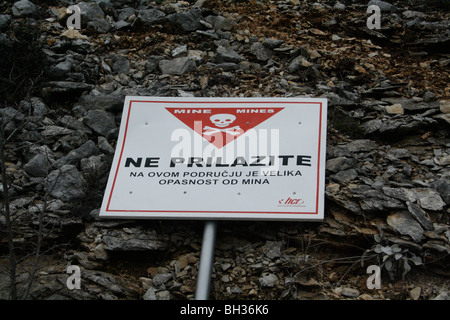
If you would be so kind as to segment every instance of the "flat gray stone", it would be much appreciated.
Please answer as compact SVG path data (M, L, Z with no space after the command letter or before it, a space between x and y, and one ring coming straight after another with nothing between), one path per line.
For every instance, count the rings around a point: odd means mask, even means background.
M393 12L397 11L397 7L387 2L379 0L371 0L370 2L369 0L368 6L373 5L377 5L380 9L382 11Z
M164 12L160 10L156 9L142 9L144 10L140 10L137 16L137 22L147 26L153 25L162 22L165 16L166 16Z
M352 168L357 164L357 160L353 158L342 157L338 157L336 158L330 159L326 161L326 169L332 172L337 172L345 170Z
M270 49L274 49L280 47L284 42L284 40L269 38L265 38L263 44Z
M80 161L85 158L89 158L91 156L96 155L100 152L99 151L95 144L92 140L88 140L87 142L82 145L78 148L71 151L65 156L58 161L58 163L63 164L68 164L75 165Z
M89 110L87 114L83 119L84 124L97 133L104 136L108 135L110 131L117 128L114 115L111 113L101 110Z
M177 25L186 32L191 32L198 29L203 25L199 22L202 18L202 10L194 7L190 10L186 12L178 12L167 16L167 19L171 22Z
M167 249L168 239L159 235L154 231L146 231L141 228L138 227L130 229L131 232L126 232L123 230L115 230L111 229L106 232L102 239L106 251L135 251L158 250L163 250Z
M346 183L351 181L357 178L358 176L358 174L356 170L354 169L347 169L349 170L339 171L334 177L334 179L340 182L342 182Z
M49 191L51 196L55 198L59 199L63 201L69 201L86 195L83 190L85 183L84 179L81 174L74 165L64 165L59 169L52 171L48 176L46 180L45 187L46 191Z
M80 9L81 15L81 20L82 24L86 24L86 26L89 22L94 21L104 20L105 16L105 15L98 3L92 2L79 2L77 4Z
M49 90L48 88L49 93L53 93L74 94L81 93L84 91L88 91L92 90L94 86L90 84L83 83L70 81L51 81L47 83L49 86Z
M154 276L152 280L154 285L158 287L162 286L163 285L171 279L172 279L172 274L170 273L159 273Z
M433 230L433 224L432 222L427 215L427 213L417 205L408 201L406 204L407 204L407 206L408 210L415 219L427 230Z
M30 1L26 0L22 0L14 3L12 10L13 16L18 17L28 16L37 14L38 10L38 9L35 4L34 4Z
M415 193L413 189L403 188L397 188L383 187L382 190L384 194L390 197L404 201L415 202L416 198Z
M440 194L441 198L445 201L447 205L450 205L450 176L445 176L447 177L443 177L436 181L431 184L432 187Z
M84 106L86 110L106 110L104 111L112 110L117 111L122 109L124 101L124 95L114 92L111 94L97 94L99 95L91 94L85 95L81 97L78 102L80 105Z
M272 50L268 48L261 43L259 42L254 42L250 48L250 51L255 55L257 59L261 61L265 61L269 60L272 56L273 54Z
M234 63L238 63L246 59L233 50L228 48L220 47L219 47L215 56L215 62L218 63L230 62Z
M222 16L214 16L210 15L212 16L207 16L204 20L212 25L215 30L221 30L228 31L232 30L232 29L236 23L237 22L233 20Z
M438 211L442 210L445 206L446 205L445 203L440 196L438 192L432 189L428 188L418 188L414 190L419 203L420 207L427 210Z
M51 163L46 155L42 154L38 154L32 158L29 162L24 165L24 170L29 174L34 177L43 177L47 176L48 172L50 171Z
M387 223L395 230L401 234L410 236L415 242L420 242L422 238L424 231L420 224L407 212L401 212L392 214L387 217Z
M11 15L5 14L0 14L0 30L7 27L10 24L11 20Z
M128 72L130 68L130 62L127 56L121 55L114 55L113 58L112 70L116 73L124 73L124 74L128 73Z
M262 248L264 255L265 255L269 258L272 259L280 257L281 253L282 242L276 241L267 241L265 245Z
M343 287L341 293L342 295L347 297L354 298L358 297L360 294L359 290L353 288L345 287Z
M346 148L351 152L355 153L360 152L368 152L374 150L378 148L378 146L374 141L366 139L358 139L360 140L355 140L343 146Z
M99 33L107 33L111 28L111 24L105 19L99 19L97 20L88 22L87 27L93 29Z
M260 285L263 287L273 287L278 284L278 278L275 274L269 273L271 274L264 275L260 278L259 279Z
M181 75L189 72L194 70L196 68L196 64L194 60L189 58L190 57L180 57L172 60L161 60L159 63L159 67L162 73L164 74L168 74Z

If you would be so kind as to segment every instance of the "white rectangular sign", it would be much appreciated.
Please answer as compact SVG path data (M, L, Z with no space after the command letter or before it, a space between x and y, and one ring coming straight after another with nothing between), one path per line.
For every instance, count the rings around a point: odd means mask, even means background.
M327 99L285 98L173 98L151 97L126 97L117 145L99 217L116 218L193 219L288 220L322 220L324 213L324 192L327 110Z

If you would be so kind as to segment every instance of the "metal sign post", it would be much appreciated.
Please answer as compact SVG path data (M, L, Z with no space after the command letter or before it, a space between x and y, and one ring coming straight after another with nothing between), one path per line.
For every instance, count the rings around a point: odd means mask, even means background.
M206 221L204 228L201 251L199 267L197 283L195 298L197 300L208 300L210 288L212 272L213 263L214 259L214 252L217 229L217 221Z

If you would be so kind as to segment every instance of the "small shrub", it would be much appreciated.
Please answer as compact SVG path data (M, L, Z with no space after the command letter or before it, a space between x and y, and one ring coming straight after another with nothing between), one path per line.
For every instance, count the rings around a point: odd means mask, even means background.
M376 242L371 248L365 251L362 257L361 264L364 265L364 258L368 256L375 257L381 270L386 270L392 282L401 275L402 280L404 280L406 275L411 269L412 264L416 266L422 265L422 259L408 249L402 248L397 244L388 244L388 241L384 239L382 235L376 234L374 238Z

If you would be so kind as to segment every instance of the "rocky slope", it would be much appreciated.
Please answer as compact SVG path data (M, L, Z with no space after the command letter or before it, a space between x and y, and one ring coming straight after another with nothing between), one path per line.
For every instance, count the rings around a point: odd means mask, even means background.
M448 1L303 1L297 0L233 1L217 0L181 1L109 0L83 1L22 0L14 3L0 0L1 108L7 187L1 186L4 214L9 199L15 249L18 260L17 277L18 296L33 299L190 299L194 296L203 224L199 221L106 221L97 218L115 147L124 95L229 97L323 97L329 100L325 221L319 223L220 222L215 257L211 299L449 299L450 208L450 149L449 24ZM7 221L3 213L0 217L0 298L7 299L10 293ZM382 287L376 291L366 288L367 266L371 264L382 265ZM68 290L66 269L69 264L81 266L81 290ZM381 9L381 29L369 30L366 25L368 4L377 4ZM81 30L68 30L66 7L76 4L81 8ZM41 245L37 269L33 272L35 246ZM34 280L27 293L30 276Z

